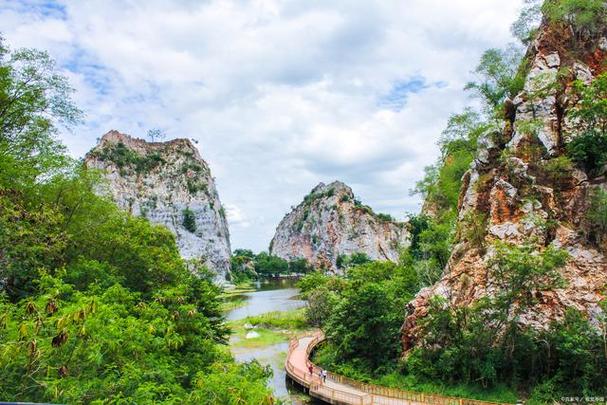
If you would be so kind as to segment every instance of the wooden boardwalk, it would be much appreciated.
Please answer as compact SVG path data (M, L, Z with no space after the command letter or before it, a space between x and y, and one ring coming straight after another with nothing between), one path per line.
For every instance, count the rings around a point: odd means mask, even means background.
M309 359L311 353L314 349L325 338L321 331L314 334L291 340L285 364L286 373L289 377L307 390L310 396L331 404L348 405L482 405L502 405L494 403L460 398L438 396L400 390L363 383L329 372L326 382L321 381L319 375L320 368L311 363ZM308 369L309 364L313 366L313 372L311 375Z

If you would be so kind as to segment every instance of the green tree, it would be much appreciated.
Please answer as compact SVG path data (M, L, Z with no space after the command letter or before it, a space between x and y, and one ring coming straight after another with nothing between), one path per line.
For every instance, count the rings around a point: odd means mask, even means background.
M293 259L288 262L288 270L290 273L303 274L307 273L313 270L312 266L311 266L305 258L300 258L298 259Z
M183 215L183 219L182 224L185 229L192 233L193 233L197 230L195 213L189 208L185 208L182 213Z
M413 269L399 266L390 262L370 262L349 269L344 283L338 288L332 288L338 298L328 298L338 303L333 308L331 315L327 318L326 313L316 314L326 330L338 361L352 364L359 369L374 371L381 367L389 367L390 363L396 360L400 351L399 332L404 316L405 303L409 301L418 289L418 279ZM331 291L331 285L327 283L326 287L322 287L307 295L312 296L317 291Z
M481 60L475 71L479 79L467 84L466 89L474 92L484 103L486 111L491 117L495 111L500 113L499 118L503 117L503 112L502 108L507 98L514 98L519 92L523 90L526 77L526 72L525 65L521 66L522 52L518 47L512 46L504 50L496 49L487 50L482 56Z
M31 183L44 173L61 168L65 163L65 158L62 153L63 147L54 141L53 136L56 132L56 124L62 124L68 127L80 121L81 113L74 105L71 96L73 91L66 79L57 72L54 63L47 53L30 49L10 51L0 36L0 180L2 184L9 185L24 181Z
M317 327L323 327L329 319L338 302L339 298L336 293L323 286L314 289L307 295L306 320L311 325Z
M281 274L287 274L289 270L289 265L287 261L279 257L271 255L265 252L261 252L256 256L255 261L255 270L259 275L268 276L276 275Z
M535 37L539 26L541 22L542 14L541 10L543 1L541 0L524 0L523 6L518 18L511 27L512 34L521 41L524 45L528 45Z

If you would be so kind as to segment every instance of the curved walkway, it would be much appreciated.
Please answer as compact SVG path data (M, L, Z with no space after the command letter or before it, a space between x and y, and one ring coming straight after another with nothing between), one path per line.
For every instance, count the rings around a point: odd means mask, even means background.
M310 354L318 344L324 340L324 336L321 331L314 334L294 339L290 343L285 365L287 375L293 380L308 390L310 396L320 399L330 404L349 405L424 405L428 404L437 405L496 405L495 403L451 397L446 397L399 390L363 383L329 372L326 382L322 382L319 377L320 368L309 361ZM309 364L313 366L313 372L311 375L308 369Z

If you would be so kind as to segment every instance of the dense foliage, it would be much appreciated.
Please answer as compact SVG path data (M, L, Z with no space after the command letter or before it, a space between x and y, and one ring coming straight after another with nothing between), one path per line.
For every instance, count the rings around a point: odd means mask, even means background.
M586 33L593 35L597 34L607 20L607 11L603 0L547 0L542 5L541 10L549 21L553 23L564 23L572 26L580 37Z
M79 115L70 98L71 91L64 78L56 74L52 62L45 53L31 50L11 52L2 44L0 48L0 236L0 358L0 390L3 400L74 403L271 403L271 394L264 384L270 372L256 363L237 365L224 344L228 335L218 304L219 289L213 285L206 270L184 262L179 256L174 237L169 231L123 212L108 200L93 193L99 183L98 176L67 157L61 145L53 138L57 123L75 124Z
M307 318L312 324L323 327L330 338L336 362L350 362L363 369L375 370L380 367L387 366L398 357L400 351L399 332L404 316L405 305L418 289L417 275L412 267L399 265L389 262L369 262L348 268L345 277L338 278L315 272L303 278L298 285L308 299Z
M104 146L102 149L93 153L100 160L112 162L114 164L119 168L121 175L128 175L132 169L137 174L148 172L155 168L164 162L164 161L158 152L154 152L146 154L141 154L128 147L122 142L117 143Z

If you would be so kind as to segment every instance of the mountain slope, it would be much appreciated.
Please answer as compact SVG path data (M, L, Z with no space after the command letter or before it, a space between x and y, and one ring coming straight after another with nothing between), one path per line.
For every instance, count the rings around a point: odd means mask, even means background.
M312 190L297 207L284 217L278 226L270 247L270 253L288 260L299 258L304 258L317 267L336 270L339 256L365 252L371 259L397 261L399 256L399 248L408 245L408 232L404 223L395 222L389 217L375 214L371 209L356 200L352 191L346 184L337 181L327 185L321 183Z
M406 353L418 344L422 332L420 321L427 316L433 296L442 296L451 307L468 306L482 298L495 296L498 287L492 265L496 252L496 243L508 243L519 247L529 242L541 250L548 246L565 250L570 255L566 265L558 270L564 281L563 286L545 291L528 291L535 304L519 316L519 323L542 329L553 320L562 318L567 308L574 308L586 313L594 323L601 314L599 303L604 297L604 290L607 283L607 267L605 239L595 241L590 238L594 225L589 215L593 197L598 191L606 189L605 171L593 172L571 162L567 154L567 145L579 134L581 125L570 113L576 110L579 97L572 89L576 80L587 84L605 71L607 40L604 35L591 36L584 32L577 32L564 24L550 24L545 19L527 54L530 65L523 92L506 104L507 117L499 130L488 131L479 141L479 152L469 171L465 174L459 202L458 237L448 264L440 281L430 288L422 290L408 306L408 316L403 326L402 343Z
M166 142L149 142L128 136L117 131L110 131L101 138L98 145L87 154L85 161L87 167L103 170L108 183L108 193L120 207L137 216L144 216L154 223L164 225L175 234L180 253L185 259L202 259L210 269L216 272L218 281L224 281L229 273L229 262L231 253L227 221L208 165L200 156L193 144L188 139L177 139Z

